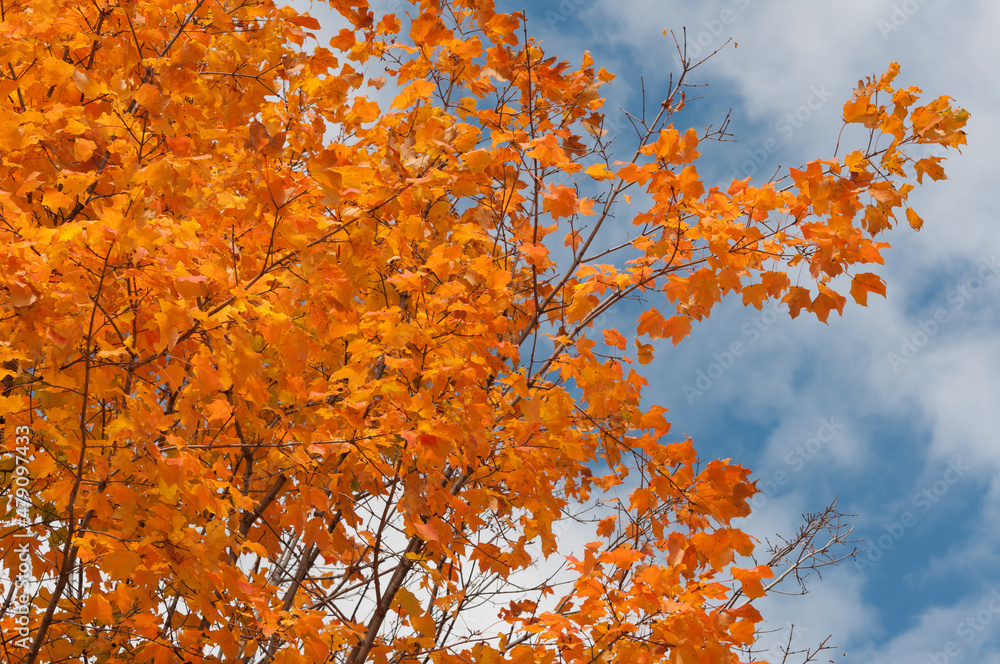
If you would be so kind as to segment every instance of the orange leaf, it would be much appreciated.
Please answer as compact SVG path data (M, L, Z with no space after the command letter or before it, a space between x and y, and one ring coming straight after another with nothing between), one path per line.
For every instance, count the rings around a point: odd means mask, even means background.
M922 184L924 174L929 175L934 181L948 179L943 168L940 164L942 157L927 157L916 162L915 167L918 183Z
M691 318L687 316L673 316L666 321L663 327L663 336L671 338L672 342L676 345L691 333Z
M78 138L74 143L74 156L77 161L87 161L91 157L97 146L95 142L82 138Z
M633 163L628 163L621 168L616 172L617 177L628 183L636 183L642 185L649 181L651 177L651 171L654 165L639 166Z
M597 535L601 537L609 537L614 531L617 518L616 516L612 515L601 520L597 527Z
M439 542L439 536L438 531L435 526L429 523L416 522L414 524L414 528L418 536L425 541L432 542Z
M489 151L480 149L464 154L462 158L465 164L472 173L483 173L493 161L493 156Z
M820 292L812 303L810 310L814 312L819 320L826 324L830 310L835 309L842 315L844 303L846 302L846 298L831 290L821 285Z
M870 291L885 297L886 293L886 286L883 280L878 276L872 273L863 273L855 276L852 280L851 289L851 293L857 303L863 306L867 306L867 295Z
M321 26L318 20L313 17L306 15L300 15L289 18L289 22L301 27L304 27L311 30L319 30Z
M435 87L433 82L426 80L416 80L400 92L393 101L391 108L403 110L412 106L418 102L429 98L434 93Z
M790 315L793 319L797 317L803 308L810 310L812 301L811 295L807 289L797 286L789 287L788 293L784 297L782 301L788 304Z
M741 582L743 591L747 598L753 599L764 596L763 585L761 581L762 578L773 578L773 572L767 565L760 565L754 568L750 569L731 568L732 577Z
M636 340L635 342L638 349L638 360L641 365L647 365L651 363L653 359L653 346L650 344L642 344Z
M97 622L107 625L112 624L113 620L112 608L109 602L103 595L97 594L91 594L83 603L81 610L81 619L84 623L89 624Z
M552 185L548 191L543 192L543 208L545 212L551 214L555 219L572 216L578 212L579 208L577 197L575 190L564 185Z
M602 331L606 345L622 350L625 350L628 341L619 333L613 329L606 329Z

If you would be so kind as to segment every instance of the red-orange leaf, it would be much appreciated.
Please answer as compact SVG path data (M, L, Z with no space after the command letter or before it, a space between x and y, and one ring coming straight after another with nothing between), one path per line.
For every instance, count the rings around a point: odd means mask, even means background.
M857 303L863 306L867 306L867 295L870 291L885 297L886 293L886 287L884 281L877 275L870 273L862 273L855 276L852 280L851 289L851 293Z

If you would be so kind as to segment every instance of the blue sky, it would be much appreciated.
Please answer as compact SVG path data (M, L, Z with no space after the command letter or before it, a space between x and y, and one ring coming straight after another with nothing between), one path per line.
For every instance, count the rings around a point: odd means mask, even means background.
M527 9L530 33L542 40L547 52L578 64L585 49L618 79L603 89L609 115L618 107L638 111L640 76L653 97L676 68L672 42L662 31L687 29L691 48L706 55L732 37L735 41L698 70L697 81L709 84L677 121L699 127L720 122L731 107L736 142L708 146L698 170L710 180L727 181L735 176L765 179L777 168L832 155L841 126L841 109L860 77L883 73L893 60L902 64L898 85L918 85L929 99L946 93L971 112L967 147L947 160L948 181L932 183L910 197L926 223L920 234L903 227L890 234L885 266L874 266L888 284L888 298L871 297L868 309L850 305L827 325L805 317L792 321L786 313L743 308L739 301L726 301L677 348L659 342L656 361L646 368L648 400L668 407L677 435L690 434L703 458L729 457L753 469L764 491L744 529L761 538L794 531L802 513L820 510L839 494L841 510L854 515L863 564L845 563L811 582L808 595L768 597L760 606L771 628L795 623L800 645L814 645L827 636L854 662L1000 663L1000 338L1000 234L997 213L1000 95L995 68L1000 61L1000 3L972 0L846 0L825 3L782 0L714 0L690 4L659 0L564 0L560 2L497 2L505 11ZM626 330L628 311L606 321ZM735 342L743 349L738 358L725 355ZM840 148L853 147L847 134ZM323 20L318 2L311 10Z
M682 120L694 126L719 122L731 107L737 142L714 146L698 169L709 178L768 177L776 167L832 155L841 125L841 109L860 77L882 73L893 60L901 63L900 85L918 85L930 97L948 93L972 113L967 148L947 162L950 181L935 183L911 197L927 224L919 234L904 228L888 237L894 246L879 272L888 283L888 299L872 298L867 309L851 305L830 323L744 308L738 300L725 302L676 349L660 343L656 360L647 368L649 400L670 407L675 433L691 435L702 457L730 457L753 469L764 491L744 528L760 538L793 531L802 513L820 510L838 494L842 511L857 514L855 534L869 551L812 581L808 595L769 598L760 606L771 628L794 623L802 645L815 644L827 636L856 662L1000 662L1000 443L1000 345L997 333L1000 315L1000 234L991 195L996 191L997 120L1000 5L986 2L945 3L939 0L810 2L727 0L696 3L632 0L611 3L569 1L528 4L529 31L543 39L547 50L577 63L584 49L619 78L605 92L609 108L638 109L640 75L648 91L662 89L675 65L672 42L661 33L686 27L692 51L711 52L731 37L736 41L703 66L696 80L709 84ZM739 357L726 356L734 342L744 349Z

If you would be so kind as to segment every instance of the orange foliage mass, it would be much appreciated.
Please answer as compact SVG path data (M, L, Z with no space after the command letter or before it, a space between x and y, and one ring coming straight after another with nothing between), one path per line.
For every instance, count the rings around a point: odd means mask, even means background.
M522 16L497 14L491 0L421 0L396 16L375 16L364 0L329 0L347 24L326 46L315 42L318 20L267 0L4 0L0 14L0 350L5 451L28 458L31 504L2 530L4 569L18 570L18 543L30 542L33 576L48 579L32 602L29 633L4 646L24 661L179 662L639 662L731 662L761 617L750 604L722 607L735 579L748 599L760 596L769 568L732 568L754 543L729 522L748 513L749 471L725 461L700 464L689 441L669 443L664 408L639 405L645 379L632 368L630 338L644 366L654 349L639 338L680 340L729 292L757 308L774 299L823 319L846 304L833 279L847 274L855 301L886 292L880 277L852 269L881 261L882 236L903 213L914 228L923 222L907 207L908 175L945 177L936 156L912 164L904 149L917 143L960 147L967 115L942 98L917 107L918 89L893 90L897 68L860 84L843 117L869 129L874 140L845 158L812 162L777 182L708 186L697 172L699 132L667 124L683 103L683 76L627 161L604 159L600 87L614 78L587 58L578 69L549 56L524 35ZM593 500L605 506L577 525L594 539L570 564L562 583L525 581L525 572L559 551L562 520ZM648 306L634 329L594 330L600 315L642 292ZM612 214L633 223L628 242L609 250L599 234ZM649 194L645 210L622 204L628 190ZM14 483L3 485L7 516L15 518ZM18 634L15 614L0 618L5 635Z

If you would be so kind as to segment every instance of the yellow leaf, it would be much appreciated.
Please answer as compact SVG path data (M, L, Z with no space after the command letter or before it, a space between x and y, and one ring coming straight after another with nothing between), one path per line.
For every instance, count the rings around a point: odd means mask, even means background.
M64 80L72 77L76 71L75 67L70 63L55 57L47 57L42 62L42 68L50 81Z
M71 74L76 86L85 97L92 98L98 97L109 92L107 85L91 71L86 71L76 70Z
M94 142L83 138L79 138L74 141L74 155L77 161L87 161L91 157L97 146Z
M861 172L866 170L867 161L860 150L855 150L847 155L845 159L845 164L851 172Z
M400 588L397 592L393 599L392 604L393 609L400 613L410 616L423 614L420 602L412 592L406 588Z
M103 359L115 361L121 360L129 356L128 349L119 347L114 349L99 351L96 355L98 359Z
M585 173L592 178L599 181L611 179L615 177L615 173L611 171L603 164L596 164L585 169Z
M353 109L363 123L368 123L374 122L379 116L381 111L377 103L359 96L355 101Z
M434 83L430 81L421 79L415 81L401 91L394 100L391 108L402 110L408 108L421 100L428 99L433 93L435 89Z
M15 278L8 281L7 286L9 293L9 300L10 304L17 308L29 306L38 300L38 292L30 285L26 284Z
M483 173L492 162L493 156L489 151L481 149L464 154L462 158L469 170L474 173Z
M74 199L55 189L48 189L43 195L41 204L53 211L64 210L71 208L75 203Z

